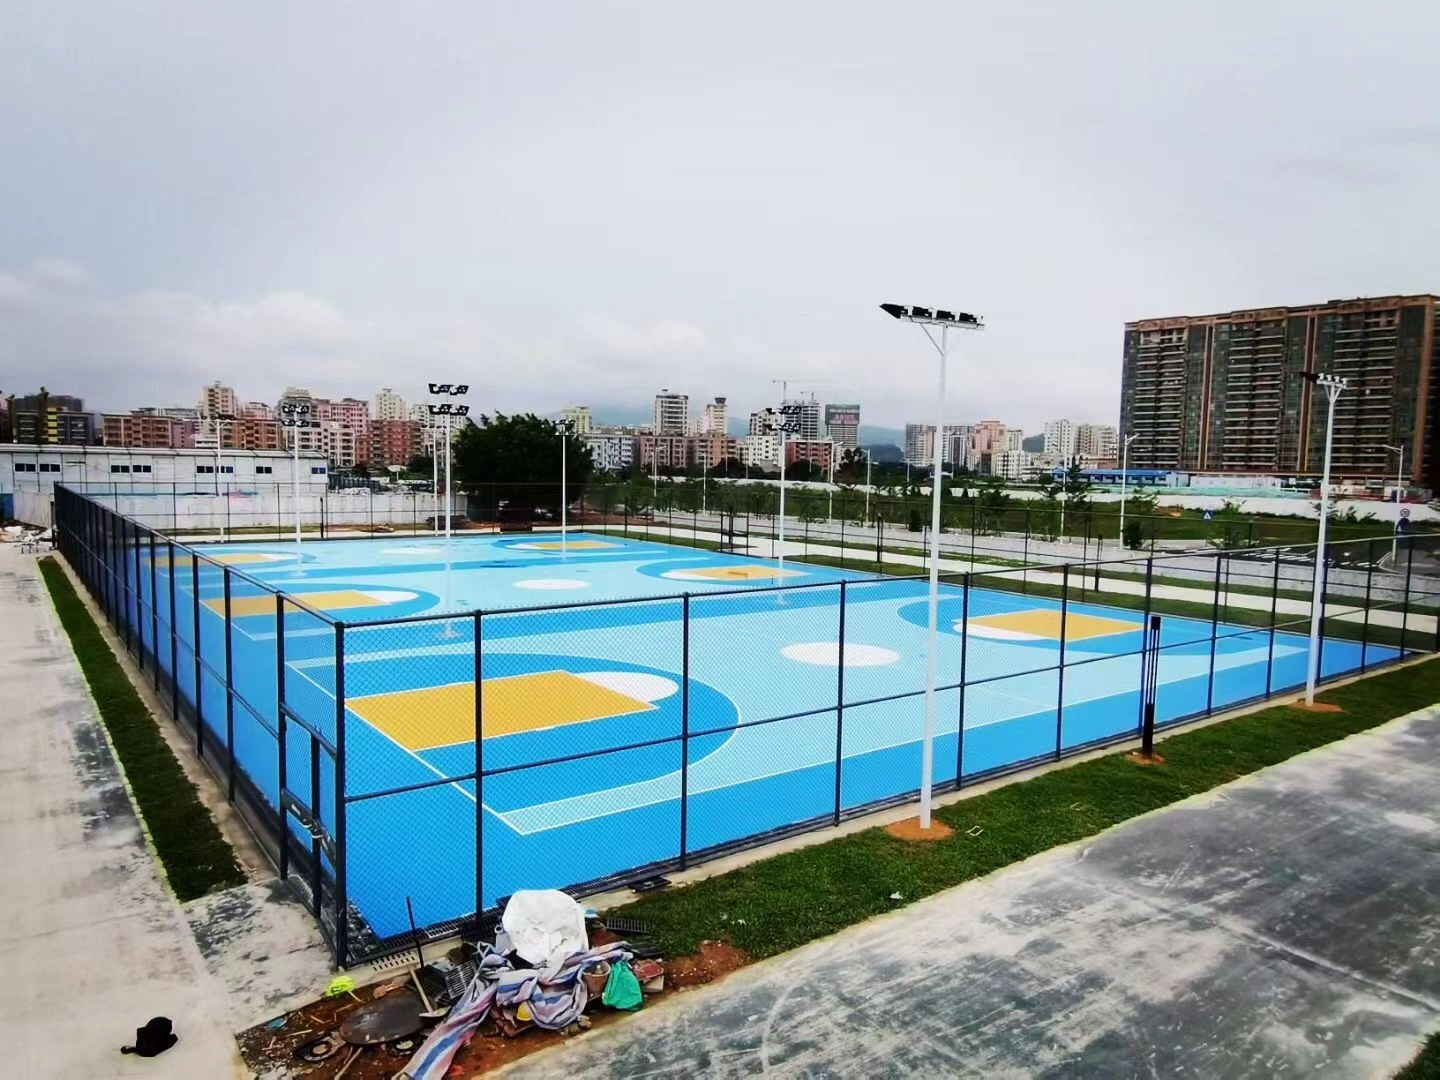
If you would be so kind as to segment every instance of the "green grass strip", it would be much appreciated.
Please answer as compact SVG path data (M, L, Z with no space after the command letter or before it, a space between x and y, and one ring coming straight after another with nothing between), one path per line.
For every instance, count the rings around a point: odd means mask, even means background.
M1432 661L1367 678L1323 693L1320 699L1342 706L1343 713L1314 713L1280 705L1170 737L1160 747L1166 763L1141 768L1118 753L1069 766L938 809L935 815L956 831L946 840L916 844L896 839L877 827L769 858L695 884L644 897L613 912L651 922L657 942L670 956L692 953L703 940L724 936L756 958L779 954L897 907L890 894L898 892L908 903L985 875L1052 848L1089 837L1119 823L1179 801L1440 700L1440 664Z
M68 635L123 770L134 800L171 887L182 902L221 889L243 884L246 878L231 849L165 740L162 733L62 567L48 556L39 565L62 625Z
M1418 1056L1408 1065L1397 1074L1396 1080L1440 1080L1440 1033L1431 1036Z

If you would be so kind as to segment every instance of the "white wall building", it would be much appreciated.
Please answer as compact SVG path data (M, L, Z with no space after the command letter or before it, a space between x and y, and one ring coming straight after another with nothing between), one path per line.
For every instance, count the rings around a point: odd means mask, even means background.
M1031 470L1031 454L1021 449L1006 449L993 451L990 456L991 464L991 475L1009 480L1021 480L1027 478Z
M1044 428L1044 452L1048 455L1053 455L1063 458L1073 457L1076 453L1076 425L1068 419L1046 421Z
M570 422L574 434L581 437L589 435L593 428L591 412L588 406L578 405L565 408L562 412L563 419Z
M202 387L199 402L199 414L210 416L238 416L241 410L237 396L233 388L225 386L218 382Z
M585 444L590 448L595 469L613 472L628 468L634 461L635 437L630 435L612 434L591 434L584 436Z
M728 410L726 397L716 396L713 401L705 405L696 424L695 435L727 435Z
M1116 428L1108 424L1079 424L1076 429L1075 453L1083 457L1100 461L1114 461L1118 453L1118 438Z
M687 394L670 392L664 389L655 396L652 417L652 433L659 435L687 435L689 431L689 399Z
M750 434L739 440L741 458L744 464L753 468L762 468L773 471L779 469L779 437L774 434Z
M797 406L799 411L790 418L798 422L798 430L786 437L801 441L819 441L821 437L821 422L822 414L820 404L813 399L807 400L793 400L784 402L785 405Z
M1023 450L1023 444L1025 437L1023 430L1014 428L1007 428L1006 436L1005 449L1015 451L1019 451Z
M933 462L933 426L924 424L906 424L905 429L905 442L904 451L905 461L912 465L923 465Z
M390 388L386 387L380 389L375 396L373 404L373 418L378 421L403 420L409 418L409 413L404 399Z

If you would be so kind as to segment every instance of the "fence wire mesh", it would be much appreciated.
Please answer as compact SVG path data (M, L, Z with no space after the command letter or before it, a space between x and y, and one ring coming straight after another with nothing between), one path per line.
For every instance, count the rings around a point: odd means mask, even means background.
M1137 735L1142 719L1141 672L1156 665L1155 721L1164 726L1306 686L1312 617L1318 614L1320 682L1437 649L1440 567L1434 537L1370 538L1327 546L1315 605L1314 552L1288 546L1007 567L938 573L933 695L927 695L928 651L912 644L929 633L929 583L916 562L909 577L856 574L818 584L794 584L774 561L745 560L742 586L636 599L340 623L322 608L335 588L294 562L260 579L233 550L188 546L64 487L56 489L57 545L282 872L304 897L343 964L408 941L409 908L422 926L446 929L520 888L600 889L915 797L927 722L933 735L932 781L939 791ZM1149 652L1145 628L1154 614L1162 623Z

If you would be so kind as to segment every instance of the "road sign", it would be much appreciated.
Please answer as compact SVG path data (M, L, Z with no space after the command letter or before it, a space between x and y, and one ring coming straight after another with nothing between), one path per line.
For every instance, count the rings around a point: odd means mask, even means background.
M1213 515L1211 511L1207 509L1203 515L1203 520L1208 521L1213 520Z
M1402 508L1399 515L1401 519L1408 519L1410 516L1410 508Z

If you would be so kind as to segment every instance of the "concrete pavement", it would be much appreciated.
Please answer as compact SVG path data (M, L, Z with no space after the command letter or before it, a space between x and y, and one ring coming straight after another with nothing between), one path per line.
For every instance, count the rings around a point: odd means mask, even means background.
M1374 1077L1390 1075L1416 1052L1425 1034L1440 1024L1440 810L1440 716L1432 709L1269 770L736 973L716 985L678 996L628 1020L524 1060L504 1075L532 1077L925 1076L1021 1076Z

